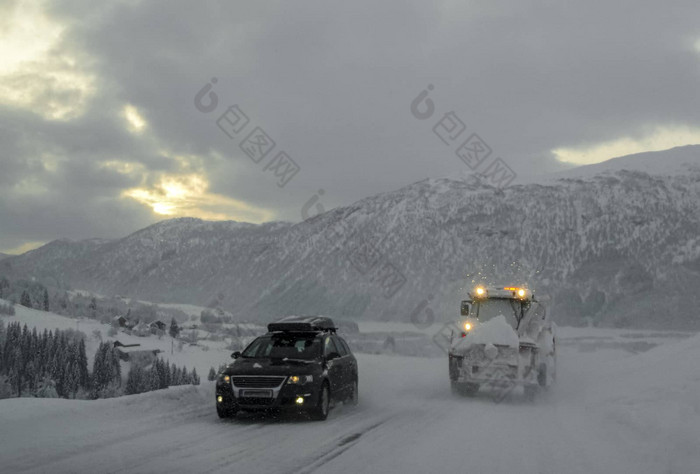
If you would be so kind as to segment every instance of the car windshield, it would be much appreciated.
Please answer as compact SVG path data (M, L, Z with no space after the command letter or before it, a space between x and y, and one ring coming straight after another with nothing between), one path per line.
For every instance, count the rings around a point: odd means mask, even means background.
M242 353L242 357L249 358L289 359L308 360L312 360L320 356L321 352L321 346L320 342L315 335L291 334L284 334L278 335L274 335L261 337L252 342Z
M507 321L513 328L517 329L521 318L522 303L519 301L508 299L486 299L475 304L475 312L478 319L483 322L487 321L501 315L505 317Z

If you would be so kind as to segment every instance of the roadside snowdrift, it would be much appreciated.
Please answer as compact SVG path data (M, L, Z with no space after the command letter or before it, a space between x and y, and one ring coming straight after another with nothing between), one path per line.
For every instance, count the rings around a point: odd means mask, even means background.
M700 439L700 362L700 335L678 343L659 346L645 353L620 360L602 369L595 384L596 390L587 390L586 407L591 410L601 408L607 419L621 427L629 430L629 435L638 437L642 441L663 447L668 458L669 472L697 472L700 461L698 450ZM642 457L655 457L661 454L652 450L654 454L640 453Z
M700 396L700 335L678 342L669 342L640 355L608 348L588 352L569 345L559 347L559 381L532 405L515 394L498 404L485 392L473 398L455 398L450 395L445 358L357 355L360 367L360 407L338 406L324 423L305 422L298 419L271 420L247 416L231 421L219 421L214 411L213 384L206 382L200 387L185 386L114 399L91 401L73 400L13 399L0 401L0 457L6 472L232 472L244 472L411 473L426 472L553 473L592 473L631 472L638 474L696 472L700 461Z

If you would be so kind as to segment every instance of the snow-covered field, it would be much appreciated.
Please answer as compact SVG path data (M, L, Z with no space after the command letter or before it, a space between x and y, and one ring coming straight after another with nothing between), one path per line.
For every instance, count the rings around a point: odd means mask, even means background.
M326 422L311 422L290 416L281 420L249 415L230 421L219 421L213 407L213 385L179 387L115 399L91 401L20 398L0 401L0 456L3 472L240 472L421 473L430 472L453 473L694 473L700 462L700 335L683 339L682 334L618 330L560 328L558 384L531 404L515 393L499 403L484 393L473 399L451 396L445 359L359 354L361 404L357 407L336 406ZM226 350L187 348L171 357L176 363L205 368L222 362ZM59 327L55 316L23 311L14 318ZM80 329L90 333L93 322L80 322ZM61 322L75 327L74 319Z
M185 365L190 370L195 367L200 377L205 378L210 367L217 367L221 364L229 361L230 351L225 349L226 343L222 341L207 341L195 346L184 344L182 348L167 335L160 338L153 335L146 337L142 337L126 334L120 330L115 336L107 336L111 326L92 319L82 318L77 319L15 305L16 316L6 316L0 315L0 318L6 325L11 322L18 322L22 325L26 324L29 328L36 327L38 331L61 329L59 330L71 329L78 330L85 333L87 337L86 342L87 353L90 365L100 341L92 332L99 331L103 341L111 341L118 340L124 344L140 344L143 350L161 350L160 357L174 363L179 367Z

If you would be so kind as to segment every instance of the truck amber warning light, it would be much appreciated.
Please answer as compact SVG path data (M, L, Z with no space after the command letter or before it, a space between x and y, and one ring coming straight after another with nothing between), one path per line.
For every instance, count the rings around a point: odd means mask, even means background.
M526 290L522 288L514 287L504 287L504 290L508 291L512 291L517 292L517 295L521 297L524 297L526 294Z

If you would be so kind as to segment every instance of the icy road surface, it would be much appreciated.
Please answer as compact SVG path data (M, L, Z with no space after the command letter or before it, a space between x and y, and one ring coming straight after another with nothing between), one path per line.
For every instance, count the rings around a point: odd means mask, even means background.
M595 344L593 337L585 350L572 344L560 345L558 385L531 404L515 394L499 404L483 393L473 399L453 397L450 393L445 359L410 358L359 355L361 403L359 407L336 406L326 422L309 422L297 418L273 419L250 416L220 422L213 408L213 385L206 383L200 387L180 387L118 399L94 401L14 399L0 401L0 463L2 472L94 472L359 473L700 473L700 336L670 342L640 354Z

